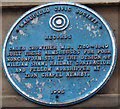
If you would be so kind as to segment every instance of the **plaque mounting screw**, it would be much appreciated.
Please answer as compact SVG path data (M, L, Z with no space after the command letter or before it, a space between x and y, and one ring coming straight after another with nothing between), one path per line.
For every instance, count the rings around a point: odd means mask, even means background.
M56 98L59 98L58 94L57 96L56 94Z
M98 27L101 29L102 29L102 26Z
M16 32L18 33L19 31L17 28Z

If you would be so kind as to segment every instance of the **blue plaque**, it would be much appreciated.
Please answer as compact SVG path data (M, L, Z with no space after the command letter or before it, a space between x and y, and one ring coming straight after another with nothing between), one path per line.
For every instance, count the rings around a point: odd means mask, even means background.
M116 44L114 36L109 26L103 18L94 11L86 6L75 3L67 2L55 2L38 6L28 11L19 18L12 26L8 32L5 39L2 50L2 57L4 70L7 78L13 87L22 95L28 99L37 103L50 106L64 106L72 104L83 101L90 97L98 91L107 81L111 75L115 65L116 57Z

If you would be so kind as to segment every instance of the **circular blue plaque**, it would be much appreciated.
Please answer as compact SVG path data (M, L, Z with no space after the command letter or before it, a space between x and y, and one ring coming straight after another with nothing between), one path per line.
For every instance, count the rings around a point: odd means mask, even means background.
M109 26L103 18L94 11L86 6L75 3L67 2L56 2L38 6L28 11L19 18L12 26L8 32L5 39L2 50L2 55L3 65L6 76L13 87L22 95L28 99L37 103L45 105L54 106L64 106L72 104L83 101L90 97L94 94L104 85L111 75L115 65L116 57L116 45L114 36Z

